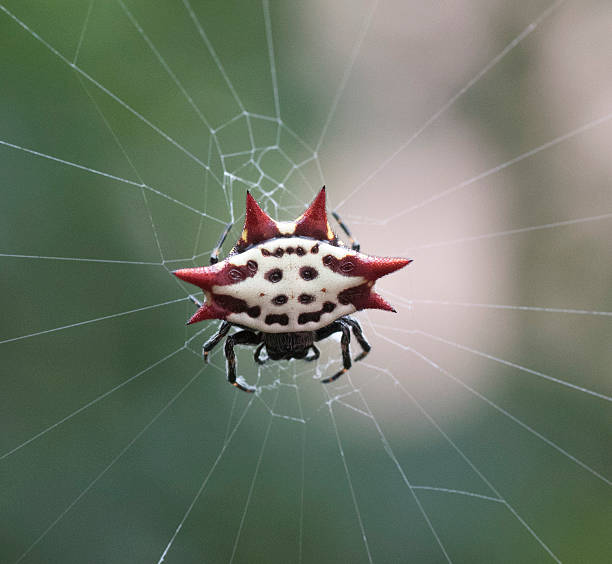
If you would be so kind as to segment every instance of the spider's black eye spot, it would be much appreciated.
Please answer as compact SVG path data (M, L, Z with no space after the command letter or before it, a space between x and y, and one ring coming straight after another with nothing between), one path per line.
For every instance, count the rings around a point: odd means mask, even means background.
M299 256L301 256L305 255L306 252L304 248L300 246L298 246L296 250L296 254Z
M319 251L319 245L317 244L313 246L310 251L313 254L317 254Z
M341 271L346 273L351 272L354 268L354 263L350 261L343 261L340 266Z
M325 255L327 256L323 257L322 261L325 266L330 266L334 261L335 257L334 257L331 255Z
M261 254L264 256L270 256L270 252L266 249L265 248L261 248Z
M256 261L252 260L249 260L247 263L247 268L251 274L255 274L256 273L258 269L258 265Z
M272 300L271 300L274 305L283 305L288 302L288 297L283 294L275 296Z
M333 303L328 301L323 304L323 311L329 313L333 311L335 309L336 305Z
M299 273L302 279L308 281L315 279L318 275L318 273L316 269L312 267L306 266L300 268Z
M284 251L281 247L277 248L274 254L275 257L280 258L284 255Z
M240 281L245 279L246 277L245 273L238 268L231 268L229 272L229 276L231 280L236 281Z
M279 282L282 278L283 277L283 273L281 269L275 268L276 269L272 269L265 274L265 279L266 279L270 282L274 283Z
M311 303L315 300L315 296L308 294L300 294L298 298L298 301L302 304L306 305Z

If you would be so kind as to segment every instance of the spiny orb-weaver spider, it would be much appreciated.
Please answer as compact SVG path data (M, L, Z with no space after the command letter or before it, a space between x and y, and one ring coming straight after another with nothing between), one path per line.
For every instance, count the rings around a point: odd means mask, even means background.
M363 350L354 360L362 360L372 348L364 337L360 324L349 315L362 309L378 309L396 312L394 308L372 290L376 280L409 264L409 259L371 256L359 252L360 247L337 214L333 215L348 238L348 244L340 241L328 224L324 186L307 210L293 222L276 222L266 214L247 191L244 227L240 238L225 260L219 262L219 252L233 224L228 224L210 258L210 266L177 270L173 272L178 278L201 288L206 296L203 305L195 297L189 296L199 308L186 324L212 319L223 320L216 334L203 345L203 355L205 363L211 350L236 326L242 330L226 337L227 381L246 392L253 392L257 389L247 384L243 377L236 377L235 345L255 346L254 359L259 365L269 360L303 359L309 361L319 359L320 352L314 343L340 332L343 369L321 382L330 383L348 371L352 364L349 347L351 330ZM265 346L267 358L260 357Z

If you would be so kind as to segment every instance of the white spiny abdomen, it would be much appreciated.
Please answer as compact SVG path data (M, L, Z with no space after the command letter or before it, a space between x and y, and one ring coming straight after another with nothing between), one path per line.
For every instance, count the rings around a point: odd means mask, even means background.
M337 296L344 290L364 283L365 279L360 276L346 276L335 272L323 264L322 258L329 255L339 259L356 253L345 248L303 237L271 239L242 253L229 257L226 261L238 266L246 265L249 260L257 263L257 271L255 275L233 284L212 287L212 295L208 294L206 299L216 301L214 296L229 296L246 302L249 308L260 307L260 313L255 317L245 312L228 314L227 321L267 333L312 331L328 325L336 319L354 312L355 308L352 304L340 303Z

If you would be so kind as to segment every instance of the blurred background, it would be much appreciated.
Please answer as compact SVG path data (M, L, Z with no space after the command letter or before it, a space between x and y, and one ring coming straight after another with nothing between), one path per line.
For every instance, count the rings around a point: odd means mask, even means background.
M48 563L231 562L606 562L612 558L611 434L612 358L612 160L612 5L604 0L566 1L347 2L78 0L32 1L3 0L0 4L0 278L3 296L0 329L0 562ZM236 222L224 251L239 237L247 188L277 220L294 219L325 183L329 207L342 215L366 253L414 258L414 263L378 286L399 313L365 312L358 315L374 351L333 386L317 381L339 368L339 342L329 339L317 364L277 363L257 369L248 350L239 353L239 373L260 387L256 395L241 394L226 383L222 346L205 368L199 348L216 329L215 322L183 327L194 308L187 288L169 273L176 268L205 264L226 222Z

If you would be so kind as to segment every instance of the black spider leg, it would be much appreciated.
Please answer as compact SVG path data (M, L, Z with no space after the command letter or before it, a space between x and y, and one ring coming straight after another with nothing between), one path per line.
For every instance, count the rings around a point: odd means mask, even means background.
M318 348L314 345L310 345L310 349L312 350L313 354L312 356L307 356L303 359L309 361L307 362L312 362L313 360L317 360L321 355L321 353Z
M212 336L209 340L204 343L202 350L203 359L206 364L208 361L208 356L210 352L227 334L232 325L232 324L226 321L223 321L218 330L216 334ZM194 295L189 295L189 298L198 308L202 306L202 304Z
M208 356L210 352L227 334L232 326L232 324L224 320L219 327L217 333L212 336L209 340L204 343L202 350L203 359L206 364L208 361Z
M356 319L346 316L344 320L352 329L353 334L357 340L362 349L362 352L354 358L355 362L361 360L367 356L371 349L371 346L365 338L360 324Z
M320 356L320 351L314 344L310 346L310 348L313 352L313 356L307 356L303 359L307 361L312 361L317 360Z
M342 220L337 212L333 211L332 214L338 223L341 228L348 237L348 241L352 249L353 250L358 252L360 249L360 244L354 239L345 223Z
M219 260L219 255L221 251L221 248L231 229L233 225L233 222L229 222L226 226L217 244L211 253L210 260L210 265L216 264Z
M316 331L315 334L315 341L319 341L330 336L332 334L338 332L342 332L341 343L341 348L343 364L343 368L331 377L322 380L322 383L329 383L334 381L349 370L352 364L350 353L350 326L341 319L339 319L327 326Z
M225 354L227 361L227 377L229 382L236 387L246 392L255 392L256 388L247 384L241 376L237 382L236 373L236 359L234 349L234 345L259 345L261 341L261 334L255 333L249 330L243 330L227 337L225 344Z
M260 357L262 350L265 345L265 343L261 342L254 352L254 359L256 363L262 365L266 363L268 359L267 357L262 360Z

